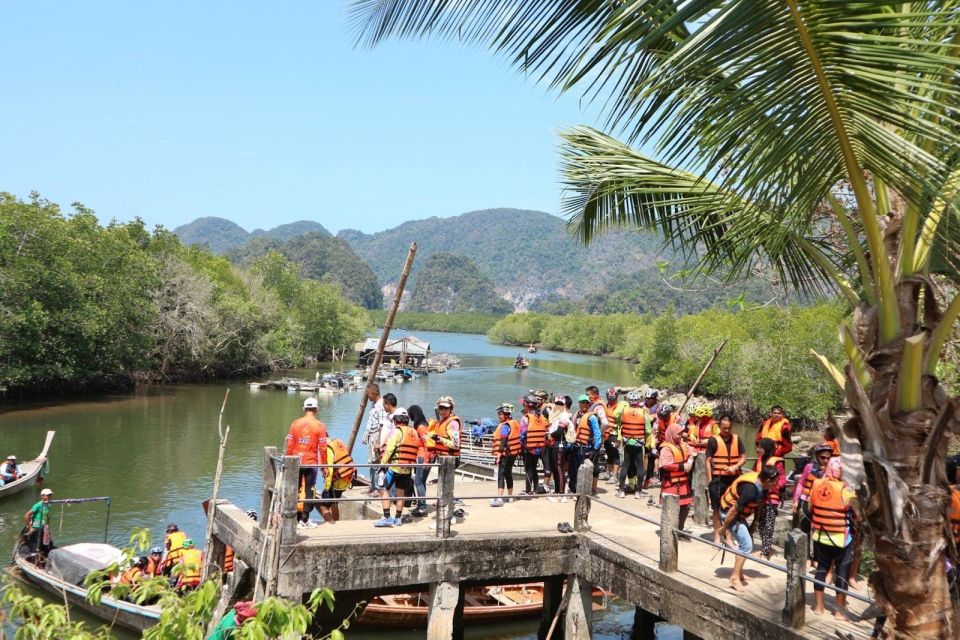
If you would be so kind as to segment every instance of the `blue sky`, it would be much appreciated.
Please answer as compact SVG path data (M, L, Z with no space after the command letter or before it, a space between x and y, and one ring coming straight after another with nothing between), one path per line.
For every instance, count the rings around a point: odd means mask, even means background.
M505 206L560 212L556 129L571 124L596 124L597 118L581 112L575 95L557 98L487 52L437 40L392 42L373 50L356 48L346 21L346 0L323 0L311 3L206 2L202 3L5 3L0 10L5 35L0 41L0 64L5 82L0 107L4 150L0 157L0 189L25 198L32 189L63 206L77 200L96 210L102 221L140 218L172 228L204 215L226 217L251 230L303 219L317 220L333 231L350 227L372 232L415 218L454 215L476 209Z

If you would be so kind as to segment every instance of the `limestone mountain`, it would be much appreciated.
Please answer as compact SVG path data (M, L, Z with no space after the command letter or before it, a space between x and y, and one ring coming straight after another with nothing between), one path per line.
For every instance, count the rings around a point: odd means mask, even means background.
M301 220L295 222L277 226L269 230L257 229L250 233L250 237L264 237L277 239L283 241L288 241L294 238L310 233L319 233L330 236L330 232L322 225L318 222L306 220Z
M417 312L448 313L492 313L505 314L514 311L514 305L498 295L490 280L483 275L472 260L468 256L443 252L434 254L425 260L413 280L411 288L412 292L405 310Z
M216 253L225 253L246 241L249 235L247 231L232 221L218 217L201 217L187 224L175 228L174 232L184 244L192 244L205 245L212 251Z

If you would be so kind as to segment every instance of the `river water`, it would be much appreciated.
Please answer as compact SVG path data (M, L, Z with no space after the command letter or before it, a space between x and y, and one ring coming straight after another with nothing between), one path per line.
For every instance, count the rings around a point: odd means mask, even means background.
M301 414L303 395L276 391L251 391L243 380L205 384L143 386L132 394L98 397L87 400L48 398L41 402L0 408L0 456L14 453L25 460L38 454L48 429L57 431L50 453L50 470L45 486L54 490L54 498L111 497L108 542L122 547L135 527L148 527L158 541L167 522L175 522L201 545L206 521L200 503L210 496L218 446L217 419L226 390L231 390L223 417L230 430L220 495L245 508L259 508L262 450L265 445L281 446L290 421ZM577 397L589 383L604 386L636 384L629 362L556 352L532 354L530 369L519 371L511 368L518 349L491 344L482 336L417 331L417 336L431 342L432 351L453 353L463 358L463 367L400 384L382 385L382 391L396 394L402 406L420 404L429 415L438 396L454 396L457 413L466 420L495 415L494 408L503 401L516 403L528 389L541 388ZM55 540L58 544L103 539L106 511L101 503L55 507L51 513ZM332 436L347 440L360 398L359 391L319 397L319 416ZM23 524L23 515L38 498L39 487L4 499L0 513L0 540L12 542ZM614 606L597 619L595 638L628 638L633 608ZM475 638L535 638L535 622L480 628L469 635ZM350 638L383 637L350 630ZM312 380L316 369L291 372ZM397 633L390 636L398 639L422 636ZM360 459L366 458L358 439L356 452Z

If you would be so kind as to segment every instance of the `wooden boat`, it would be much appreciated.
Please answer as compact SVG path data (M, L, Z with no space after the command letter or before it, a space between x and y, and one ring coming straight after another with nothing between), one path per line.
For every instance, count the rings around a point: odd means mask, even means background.
M469 624L486 624L539 615L543 607L543 582L521 584L475 587L468 589L464 596L464 623ZM374 627L425 628L427 624L429 593L420 592L378 596L369 603L355 623L362 626ZM605 609L607 593L595 587L593 594L595 611Z
M70 605L83 610L107 622L139 632L158 623L161 611L157 605L145 606L112 598L108 594L102 597L99 605L95 605L87 600L87 590L81 585L84 574L71 580L55 573L49 560L50 570L37 567L28 560L27 553L17 553L14 558L14 565L7 571L15 578L37 586L54 595L58 601L66 599ZM81 543L56 549L53 553L72 554L89 562L92 556L102 557L105 561L97 568L103 568L120 557L120 550L110 545L94 543Z
M514 368L519 369L527 369L530 365L530 361L526 358L518 358L514 364Z
M42 475L48 459L48 452L56 431L48 431L46 437L44 446L40 454L35 459L18 464L20 471L24 474L21 478L0 487L0 498L6 497L36 484L38 479L42 480Z

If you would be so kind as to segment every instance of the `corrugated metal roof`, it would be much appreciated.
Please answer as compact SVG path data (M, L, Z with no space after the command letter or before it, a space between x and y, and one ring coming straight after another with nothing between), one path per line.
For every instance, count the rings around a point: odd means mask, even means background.
M392 338L388 339L385 345L385 352L393 352L398 353L405 352L410 355L426 355L430 350L430 343L419 339L414 336L407 336L399 338ZM379 343L379 337L372 337L365 340L359 347L358 351L363 352L376 350Z

